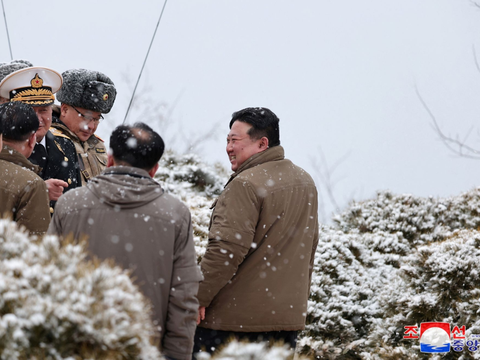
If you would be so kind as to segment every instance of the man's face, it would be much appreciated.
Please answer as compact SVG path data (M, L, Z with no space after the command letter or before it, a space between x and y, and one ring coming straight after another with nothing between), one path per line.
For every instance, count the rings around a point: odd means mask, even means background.
M34 106L33 108L35 111L37 115L39 122L39 127L36 133L36 142L40 142L45 136L51 125L52 121L52 107L53 106L50 105L46 106Z
M98 126L99 122L101 118L101 113L93 111L78 107L73 107L69 105L62 104L61 109L61 115L60 119L82 142L88 140L95 132Z
M267 148L261 144L264 138L256 140L252 140L248 134L248 132L252 125L239 121L235 121L233 124L227 137L227 144L226 149L231 165L231 169L235 171L247 160L252 156L266 149Z

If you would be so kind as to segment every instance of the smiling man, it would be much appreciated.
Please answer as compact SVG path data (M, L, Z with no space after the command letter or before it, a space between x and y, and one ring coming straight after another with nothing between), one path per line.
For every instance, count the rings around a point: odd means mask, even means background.
M110 112L116 98L116 89L114 83L105 75L99 72L83 69L74 69L63 72L63 84L56 97L62 106L54 112L53 128L52 132L56 135L61 134L67 137L75 144L81 176L82 185L86 185L89 180L98 175L107 167L107 153L103 140L96 136L95 132L100 122L103 118L102 114Z
M294 348L298 331L304 329L314 255L318 240L317 190L309 174L284 157L284 149L280 145L278 117L267 108L247 108L233 114L227 139L226 151L234 172L214 205L210 226L208 247L201 263L204 280L200 285L198 296L200 305L194 352L204 350L210 352L232 337L254 341L282 341Z

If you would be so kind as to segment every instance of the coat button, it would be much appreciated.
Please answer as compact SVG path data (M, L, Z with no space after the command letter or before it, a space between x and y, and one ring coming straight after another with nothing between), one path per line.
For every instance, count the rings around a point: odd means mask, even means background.
M66 157L64 157L64 161L68 162L68 158Z
M69 178L67 181L69 185L72 183L72 180Z
M54 211L53 207L50 207L50 213L52 213L53 215Z

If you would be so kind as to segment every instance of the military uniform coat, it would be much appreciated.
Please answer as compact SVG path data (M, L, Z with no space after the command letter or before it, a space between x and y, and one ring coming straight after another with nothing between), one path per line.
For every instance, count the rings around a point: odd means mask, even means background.
M24 226L31 234L42 235L47 231L50 220L50 211L49 211L47 190L45 182L36 173L40 169L31 163L21 154L5 144L0 154L0 216L9 216L20 225Z
M67 137L53 129L56 135L49 131L46 133L45 140L47 155L46 159L42 160L42 154L35 150L37 147L42 145L37 144L34 150L28 160L32 163L39 166L45 163L39 174L40 177L45 180L53 178L62 180L68 183L68 187L63 191L65 192L82 185L81 184L81 177L76 154L75 146ZM54 207L55 202L51 201L49 206Z
M201 306L206 306L205 320L198 326L210 329L241 332L292 331L304 330L313 262L319 236L317 192L314 182L308 173L285 158L283 147L275 146L247 159L231 177L217 201L212 213L207 250L200 264L205 279L200 285L198 297Z
M106 169L107 161L107 152L103 141L95 135L91 136L87 141L83 142L64 124L54 115L53 117L53 121L51 130L53 134L57 136L61 135L71 140L75 147L77 155L77 161L81 176L81 185L84 186L94 177L100 174L104 170Z

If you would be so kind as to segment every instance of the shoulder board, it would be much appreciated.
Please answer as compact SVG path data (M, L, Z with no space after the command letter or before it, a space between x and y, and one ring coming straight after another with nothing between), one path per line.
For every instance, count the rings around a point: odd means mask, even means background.
M94 134L94 136L100 140L102 142L103 142L105 141L98 136L99 135Z
M69 139L70 139L67 135L63 134L64 133L60 130L56 128L52 127L50 127L49 131L55 136L63 137Z

